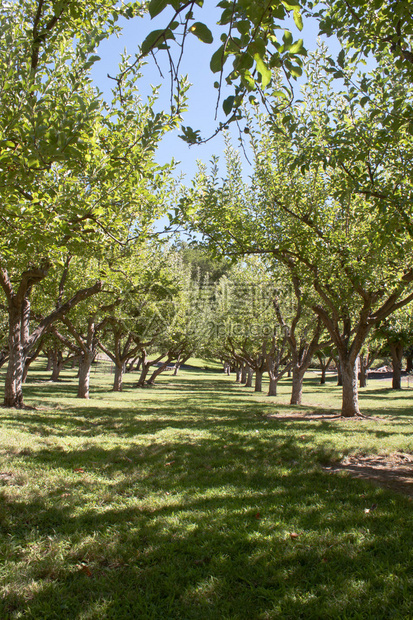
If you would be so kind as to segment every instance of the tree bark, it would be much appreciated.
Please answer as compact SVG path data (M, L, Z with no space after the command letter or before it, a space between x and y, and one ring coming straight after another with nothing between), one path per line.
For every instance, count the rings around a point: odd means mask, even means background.
M305 372L307 368L302 368L297 366L293 366L292 371L292 392L291 397L290 404L295 405L300 405L302 401L303 383Z
M113 391L118 392L122 392L123 376L125 369L125 364L121 364L121 365L115 363L114 380L113 387Z
M269 375L269 385L268 396L277 396L278 380L279 379L275 377L270 374Z
M359 388L363 388L367 386L367 366L366 361L364 356L360 355L359 358Z
M404 348L403 343L397 342L389 342L390 353L392 360L393 375L392 380L392 389L397 390L402 390L401 382L402 362Z
M335 362L336 362L337 376L337 386L343 386L343 379L341 363L339 359L336 359Z
M255 374L255 382L254 391L257 392L262 392L262 383L263 371L260 369L256 369Z
M360 415L358 400L358 369L357 358L353 361L348 355L345 359L340 359L340 365L342 372L342 408L341 415L344 417L352 417Z
M181 361L181 355L179 354L175 364L173 375L173 376L177 376L182 362Z
M79 373L78 390L77 397L84 399L89 399L90 373L92 364L95 357L96 351L92 352L88 351L83 351L80 361L79 368Z
M326 382L326 373L329 366L333 358L330 356L326 361L324 356L321 354L317 354L318 359L320 364L321 373L320 380L320 385L324 385Z
M52 349L48 349L47 354L47 362L46 371L52 371L53 369L53 360L54 352Z
M23 385L26 381L29 369L31 364L36 360L40 353L42 348L42 344L40 343L35 352L27 356L26 356L23 373Z
M144 349L141 358L141 365L140 363L141 372L140 377L137 384L138 387L143 387L145 383L148 372L151 364L148 360L147 354L145 350Z
M4 407L23 408L23 393L22 389L25 360L25 356L21 340L21 324L19 308L14 305L9 308L9 360L5 380L5 386Z
M245 387L252 387L253 371L253 369L249 367L247 369L247 374L246 378Z
M52 363L52 370L51 381L56 383L59 379L61 371L63 367L63 356L60 350L55 350L54 352L53 350Z

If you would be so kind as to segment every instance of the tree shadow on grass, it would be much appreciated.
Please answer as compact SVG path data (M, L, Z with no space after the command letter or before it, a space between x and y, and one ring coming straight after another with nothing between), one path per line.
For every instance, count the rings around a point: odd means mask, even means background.
M2 492L0 506L3 597L0 607L0 618L66 619L172 619L370 618L409 618L413 569L411 555L413 531L408 500L359 480L322 471L318 465L336 456L342 441L348 451L360 445L362 433L377 437L378 427L369 422L266 419L266 412L292 410L288 405L251 400L250 393L222 378L201 378L194 373L194 378L161 383L159 394L170 390L167 401L157 397L157 388L141 391L141 403L127 380L122 397L106 395L102 409L103 387L92 402L71 401L76 386L52 386L48 398L69 400L61 402L63 410L27 412L1 412L3 425L38 441L3 450ZM28 398L41 399L44 385L27 385ZM382 425L383 439L391 439L392 430ZM315 407L300 407L299 411L312 411Z
M357 618L364 609L366 618L409 617L408 589L413 568L410 553L413 537L410 519L406 519L407 501L357 480L327 474L314 465L314 455L292 438L273 437L272 448L259 437L240 438L235 433L231 445L222 439L109 449L91 447L64 454L57 450L34 450L21 461L27 471L55 471L54 484L37 483L26 496L24 487L14 488L11 480L4 486L1 518L3 570L7 584L0 608L2 618L141 618L211 619L222 618Z

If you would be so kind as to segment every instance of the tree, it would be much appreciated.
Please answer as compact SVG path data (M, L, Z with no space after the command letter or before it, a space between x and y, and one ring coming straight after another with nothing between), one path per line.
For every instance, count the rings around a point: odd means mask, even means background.
M282 124L269 118L258 119L258 128L252 127L250 133L255 160L255 171L251 185L247 187L234 172L238 165L227 165L228 177L220 184L214 169L209 177L201 170L193 190L184 199L188 205L186 212L193 225L226 254L269 254L288 265L291 273L313 289L319 299L311 307L323 323L337 349L343 375L343 393L342 416L359 415L356 365L357 357L365 339L375 325L412 300L413 265L410 261L412 240L395 216L389 223L389 212L379 214L372 207L369 197L354 191L346 173L339 167L323 167L317 155L316 146L323 150L322 131L315 133L314 127L325 123L324 117L317 121L319 112L332 93L312 89L305 106L296 107L294 124L304 144L311 145L305 152L310 155L305 164L296 164L304 158L298 144L293 145ZM364 145L365 135L354 134L353 150L357 149L356 137ZM270 134L264 129L268 119L274 131ZM341 102L341 113L345 112L345 102Z
M412 307L409 305L402 308L386 319L378 328L376 332L377 337L384 340L384 346L381 347L381 353L390 354L392 362L393 373L392 382L392 388L399 391L401 388L402 362L405 349L407 349L412 339L413 328L412 315Z
M305 373L309 367L314 356L319 350L324 348L330 343L326 340L319 342L325 328L320 317L315 317L311 307L313 301L311 297L311 290L305 289L295 271L295 263L286 262L291 267L290 282L293 294L290 291L290 313L288 318L282 311L280 303L280 293L274 299L274 305L278 321L283 330L290 349L292 374L292 391L290 403L296 405L302 402L303 381Z
M162 195L154 196L168 173L153 162L155 146L164 133L176 126L179 113L176 107L171 116L152 111L156 93L144 104L137 94L138 65L130 69L120 88L115 88L109 104L91 84L90 68L98 58L95 54L99 42L116 30L116 20L123 12L135 14L138 7L133 4L116 9L110 0L80 4L69 0L53 4L38 0L26 0L21 3L5 3L0 10L0 42L7 53L0 61L2 81L0 104L4 113L1 119L0 193L2 204L2 217L0 221L0 284L6 299L9 321L9 364L6 376L5 406L23 407L22 380L25 361L30 351L52 323L64 316L76 305L101 289L100 279L63 302L30 331L30 297L33 289L49 275L63 253L79 256L101 255L108 244L125 244L130 238L147 236L152 223L162 211ZM122 71L131 65L125 57L121 65Z

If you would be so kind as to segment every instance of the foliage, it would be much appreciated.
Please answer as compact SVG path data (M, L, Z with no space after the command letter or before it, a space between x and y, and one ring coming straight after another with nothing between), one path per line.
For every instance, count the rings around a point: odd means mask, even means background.
M306 53L302 39L294 40L291 32L286 23L291 14L297 29L302 30L301 4L298 0L278 1L256 0L222 0L216 4L219 12L220 44L211 54L210 63L211 71L218 75L215 84L220 99L223 82L233 86L233 93L222 102L223 111L228 118L226 124L242 117L242 103L246 97L255 102L264 94L272 79L272 70L277 69L282 71L286 78L285 83L279 92L279 108L286 107L292 96L291 81L302 75L302 59ZM152 19L159 15L167 22L165 26L151 32L141 45L141 55L156 54L160 51L167 50L172 80L177 80L187 38L193 35L206 44L214 43L215 24L207 24L197 19L199 14L203 20L204 0L150 0L148 9ZM201 142L199 130L194 130L190 127L182 127L183 133L181 137L190 143ZM172 49L176 44L177 50L176 59ZM171 17L166 17L172 10Z

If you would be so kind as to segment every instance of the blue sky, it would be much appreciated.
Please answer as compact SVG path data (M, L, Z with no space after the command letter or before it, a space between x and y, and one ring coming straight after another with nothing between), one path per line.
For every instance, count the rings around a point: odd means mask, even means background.
M182 64L182 74L187 74L192 85L189 92L189 107L182 124L201 130L202 137L209 137L218 125L215 116L217 90L212 86L217 77L209 69L210 56L219 46L219 28L215 25L221 11L209 0L199 12L197 19L207 24L214 33L214 42L210 45L201 42L194 36L189 36ZM108 93L114 83L106 76L116 74L121 53L125 50L133 56L149 32L166 24L165 15L161 15L151 21L149 16L122 22L123 31L120 37L113 37L102 44L98 52L101 59L93 68L93 78L96 84L104 93ZM219 155L223 152L224 144L222 135L217 136L206 144L190 147L178 137L178 132L165 136L156 157L159 163L166 163L173 158L180 161L178 171L185 174L185 182L189 183L196 171L196 159L208 163L213 155ZM150 60L145 68L141 84L142 94L150 92L150 84L157 85L162 84L159 104L164 110L169 108L170 84L166 73L163 80L153 62ZM307 21L301 34L292 23L292 28L294 39L303 38L307 49L315 49L317 34L317 24ZM226 120L220 105L218 121ZM168 66L164 63L166 71Z

